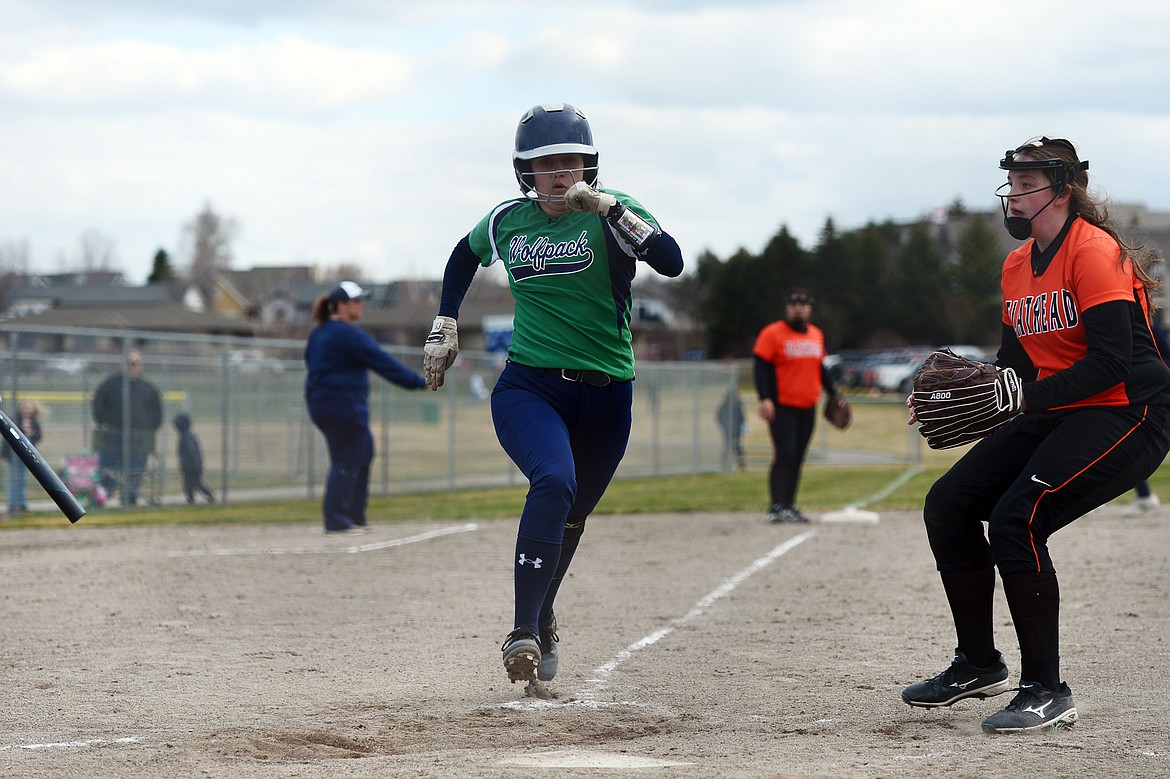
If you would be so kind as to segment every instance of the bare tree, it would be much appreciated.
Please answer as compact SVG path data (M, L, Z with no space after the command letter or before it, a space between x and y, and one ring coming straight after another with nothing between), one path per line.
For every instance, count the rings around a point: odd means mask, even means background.
M0 273L24 274L28 273L30 253L29 244L27 238L7 240L0 242Z
M83 271L107 271L112 269L115 258L115 243L113 239L106 236L96 229L89 229L82 233L79 240L79 265Z
M332 266L325 266L322 270L322 277L327 280L352 280L358 282L367 281L364 271L358 262L344 262L344 261Z
M8 310L10 301L10 292L21 285L27 275L29 264L29 245L27 239L7 240L0 242L0 312Z
M212 298L214 274L218 271L230 268L233 257L231 245L239 228L235 219L221 216L212 210L211 204L207 203L194 219L184 227L184 242L190 256L189 277L201 290L205 298L210 302Z
M115 270L116 261L115 241L95 229L88 229L80 236L79 247L80 251L79 262L81 269L87 273L97 271L102 272Z

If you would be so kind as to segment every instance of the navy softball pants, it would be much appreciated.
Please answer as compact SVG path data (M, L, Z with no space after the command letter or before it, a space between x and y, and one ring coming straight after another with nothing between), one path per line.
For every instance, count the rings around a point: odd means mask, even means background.
M368 500L369 469L374 457L374 442L369 426L368 406L348 398L317 397L307 401L310 418L326 437L330 458L330 468L323 501L324 526L326 531L337 531L366 525L366 508Z
M505 451L531 483L520 520L518 536L558 545L562 539L567 518L585 518L598 503L624 456L631 428L632 382L613 382L603 388L568 381L553 373L508 362L492 392L491 407L496 434Z
M616 382L600 387L569 381L550 371L508 362L493 391L491 401L493 421L500 444L530 482L530 486L520 518L513 566L515 598L514 625L532 630L552 617L554 602L582 535L585 521L603 495L625 452L631 428L632 381Z

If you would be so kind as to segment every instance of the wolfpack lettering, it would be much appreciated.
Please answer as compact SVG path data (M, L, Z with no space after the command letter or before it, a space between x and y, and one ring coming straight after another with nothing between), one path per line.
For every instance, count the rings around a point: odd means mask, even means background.
M1032 335L1074 328L1079 324L1079 311L1074 297L1069 290L1061 289L1005 302L1009 321L1012 322L1017 337Z
M509 241L508 266L515 282L539 275L554 275L575 273L587 269L594 261L594 253L588 244L588 234L584 230L576 240L554 243L542 235L530 244L527 235L516 235ZM581 259L568 262L549 262L574 257Z

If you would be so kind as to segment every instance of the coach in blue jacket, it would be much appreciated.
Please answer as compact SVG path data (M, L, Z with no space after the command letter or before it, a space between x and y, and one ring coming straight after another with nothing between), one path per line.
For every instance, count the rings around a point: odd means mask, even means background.
M306 372L305 397L311 419L327 438L331 463L323 504L325 533L364 533L368 527L365 514L368 496L369 469L374 457L374 441L369 426L368 398L369 384L368 371L372 370L389 381L409 389L425 388L425 379L381 349L372 337L354 324L363 315L366 292L353 281L343 281L335 288L319 297L311 313L318 324L309 337L305 351Z

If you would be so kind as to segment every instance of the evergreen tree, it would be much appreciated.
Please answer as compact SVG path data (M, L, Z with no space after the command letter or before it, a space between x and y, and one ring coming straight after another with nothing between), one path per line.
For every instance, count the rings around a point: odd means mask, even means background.
M1000 248L986 215L970 215L957 200L948 211L955 218L969 218L953 249L945 251L932 225L925 220L908 228L889 221L842 233L831 219L826 220L815 251L805 251L784 226L757 257L742 248L724 262L708 251L699 257L696 271L675 283L685 286L676 297L692 302L688 312L706 327L708 353L713 357L748 357L759 329L783 316L782 295L793 286L807 286L816 299L813 320L825 331L828 349L971 343L981 345L998 342Z
M899 254L899 228L891 222L881 224L871 223L859 230L842 235L842 282L837 293L850 314L839 336L844 348L878 347L905 342L905 337L902 333L902 313L897 304L899 289L897 261Z
M168 253L163 248L159 248L153 257L151 274L147 278L147 283L159 283L172 280L175 276L174 270Z
M905 245L898 257L895 278L897 288L893 296L891 310L900 324L899 331L909 342L926 345L942 343L950 340L950 333L945 313L947 298L946 273L943 262L943 255L934 239L926 222L919 222L911 228Z
M749 355L758 316L754 314L755 304L753 299L757 296L751 292L754 285L758 289L756 261L746 250L741 249L724 263L708 265L709 277L705 284L707 297L701 310L707 329L708 353L715 357L728 355L740 357Z
M1000 246L986 216L976 214L959 235L957 262L950 269L950 300L947 310L952 329L954 342L980 345L999 343L1002 299L1000 280L1003 258Z

